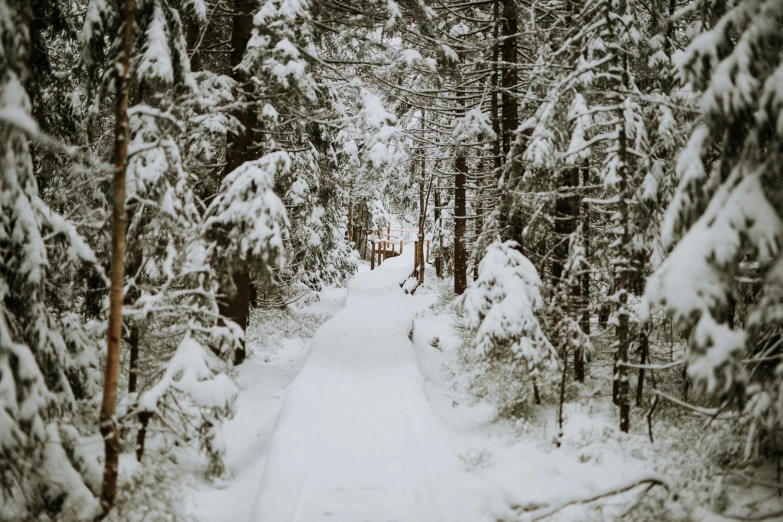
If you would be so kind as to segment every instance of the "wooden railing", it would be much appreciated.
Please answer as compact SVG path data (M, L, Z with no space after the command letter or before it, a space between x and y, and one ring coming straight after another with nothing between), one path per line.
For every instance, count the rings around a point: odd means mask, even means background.
M371 244L370 266L373 271L376 264L376 255L378 267L389 257L395 257L403 252L404 243L413 243L415 256L414 266L418 267L420 264L418 257L419 251L418 244L418 240L408 239L391 240L381 239L372 239ZM430 263L430 240L425 240L425 252L424 257L426 263ZM399 253L397 250L397 245L399 245ZM392 237L390 233L388 237Z
M419 257L418 239L405 239L405 232L415 233L418 237L419 229L392 229L389 224L386 229L367 229L364 234L370 238L371 250L370 262L371 270L375 270L376 260L379 267L388 257L394 257L401 254L405 243L413 243L415 255L414 267L419 267L421 264ZM430 240L425 240L426 252L423 257L429 265L430 261ZM399 243L399 252L395 251Z

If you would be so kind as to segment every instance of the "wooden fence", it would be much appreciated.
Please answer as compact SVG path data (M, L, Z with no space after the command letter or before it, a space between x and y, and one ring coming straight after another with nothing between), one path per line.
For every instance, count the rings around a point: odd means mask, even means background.
M414 266L417 267L421 264L418 258L418 239L405 239L405 232L412 232L418 234L418 229L393 229L389 226L386 230L381 229L373 230L367 230L365 235L369 236L371 245L370 266L373 271L377 263L379 267L385 259L391 257L395 257L401 254L406 243L413 243L416 260ZM430 263L430 240L426 240L425 245L426 252L424 257L427 263ZM399 251L396 250L399 244Z

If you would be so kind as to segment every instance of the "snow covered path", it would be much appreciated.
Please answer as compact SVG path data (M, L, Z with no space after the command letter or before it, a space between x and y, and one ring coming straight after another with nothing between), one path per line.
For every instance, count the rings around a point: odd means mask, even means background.
M427 401L413 345L408 338L416 309L410 296L405 296L398 285L412 270L412 252L410 248L402 257L390 259L375 271L358 274L349 284L346 306L320 328L313 340L311 351L298 376L288 389L271 441L263 479L249 519L260 522L315 522L327 520L341 522L448 522L494 520L488 508L490 498L499 494L496 487L462 468L451 430L446 429Z

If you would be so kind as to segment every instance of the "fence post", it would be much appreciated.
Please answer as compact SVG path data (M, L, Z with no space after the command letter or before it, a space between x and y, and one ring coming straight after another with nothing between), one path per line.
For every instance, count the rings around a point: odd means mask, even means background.
M370 260L371 270L374 270L375 266L375 256L376 250L375 241L373 240L369 243L371 243L371 253Z
M403 247L404 241L402 238L400 241L400 254L404 253L403 252Z
M414 241L414 272L418 269L419 263L419 262L418 255L419 257L418 241Z
M426 243L426 249L425 262L428 263L430 262L430 240L427 240Z

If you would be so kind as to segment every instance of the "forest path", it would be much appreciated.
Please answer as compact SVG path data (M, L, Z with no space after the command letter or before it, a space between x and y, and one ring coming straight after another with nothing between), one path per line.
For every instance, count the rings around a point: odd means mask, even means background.
M425 394L415 351L409 337L416 308L413 299L403 293L399 285L413 269L412 248L401 256L387 260L374 271L360 273L350 282L345 307L317 331L310 352L298 376L289 387L271 439L264 475L250 520L260 522L451 522L492 520L487 501L498 493L497 488L472 473L465 471L453 439L454 433L442 425L444 421L435 414Z

